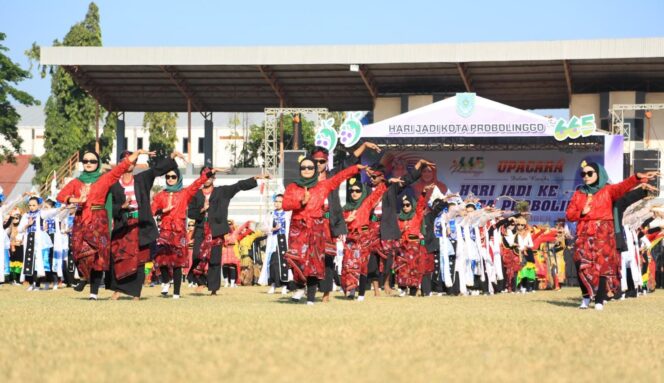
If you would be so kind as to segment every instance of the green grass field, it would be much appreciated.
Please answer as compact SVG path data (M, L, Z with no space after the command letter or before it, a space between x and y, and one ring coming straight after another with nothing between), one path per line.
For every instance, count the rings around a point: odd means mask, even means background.
M129 300L109 301L110 293L102 289L99 302L86 301L87 295L70 290L26 292L24 287L1 285L0 290L0 382L199 382L234 381L257 382L362 382L523 381L616 381L651 382L664 381L664 359L661 352L664 342L664 291L637 299L608 303L603 312L578 310L578 289L568 288L558 292L542 291L526 295L499 295L491 297L373 297L370 291L365 302L352 302L334 296L330 303L311 306L293 304L279 294L267 295L262 287L222 289L219 296L193 295L193 290L183 286L184 297L178 301L159 297L159 288L146 288L140 303Z

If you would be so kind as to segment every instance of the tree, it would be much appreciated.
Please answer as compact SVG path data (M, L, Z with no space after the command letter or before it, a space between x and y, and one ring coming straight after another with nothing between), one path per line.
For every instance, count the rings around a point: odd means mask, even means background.
M258 166L257 158L263 158L263 148L265 136L265 125L263 122L260 126L255 124L250 127L249 140L244 143L242 158L245 158L244 152L246 149L247 161L240 166L249 167ZM303 115L301 121L301 125L303 141L300 145L300 149L303 149L309 152L314 148L315 122L307 120ZM290 150L293 148L293 116L287 114L283 114L284 138L284 150Z
M20 154L22 139L19 135L17 125L20 119L20 117L10 102L10 97L19 103L26 106L39 105L39 101L34 99L31 95L16 88L12 85L31 77L30 72L22 69L19 65L11 61L6 55L1 52L9 51L1 42L5 40L6 35L0 32L0 133L7 142L7 145L0 143L0 163L7 162L15 163L15 159L14 154Z
M46 104L45 111L46 117L44 137L45 154L39 158L34 157L32 162L38 172L32 183L43 183L50 172L59 166L74 153L95 149L95 135L96 101L75 83L71 76L62 68L42 67L42 76L46 75L47 69L52 76L51 81L51 93ZM53 46L102 46L99 18L99 10L95 3L90 3L84 20L73 25L62 41L55 40ZM34 61L38 61L40 48L34 42L32 48L26 54ZM109 148L103 148L110 153Z
M177 138L177 131L176 127L178 117L177 113L165 112L145 112L143 121L144 131L149 132L149 150L156 152L156 158L163 158L174 151Z
M113 148L113 144L116 137L115 136L117 117L118 117L117 112L110 112L106 115L104 127L101 134L99 138L100 144L100 152L99 154L102 161L106 163L110 162L111 158L110 158Z
M238 150L237 138L239 135L237 128L241 123L239 117L237 113L233 113L229 118L229 126L231 129L229 136L229 141L226 145L225 149L229 152L231 158L230 162L231 168L233 168L239 165L241 166L245 162L243 157L238 165L238 155L237 148ZM239 153L242 154L242 151Z

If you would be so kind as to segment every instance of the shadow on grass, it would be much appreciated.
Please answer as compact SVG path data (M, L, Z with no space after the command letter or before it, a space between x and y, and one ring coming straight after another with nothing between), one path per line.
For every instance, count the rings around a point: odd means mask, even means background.
M302 300L298 301L293 300L289 297L281 297L276 300L273 302L281 304L298 305L303 305L306 303Z
M579 299L571 298L569 298L565 300L540 300L537 302L542 302L553 305L561 307L576 308L578 308L579 304Z
M342 295L336 295L332 297L334 298L332 299L343 301L352 301L356 299L357 297L356 295L355 298L351 299L349 297Z

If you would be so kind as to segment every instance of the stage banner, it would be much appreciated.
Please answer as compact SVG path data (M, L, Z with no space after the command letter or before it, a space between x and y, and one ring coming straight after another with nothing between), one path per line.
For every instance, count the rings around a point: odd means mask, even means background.
M580 151L531 150L519 151L387 151L380 161L387 167L390 176L400 176L413 166L418 159L423 158L438 164L435 172L425 168L419 181L413 184L406 192L416 197L427 184L436 183L442 192L459 193L464 199L471 194L479 198L482 204L491 204L501 209L512 210L516 200L529 200L532 214L531 219L532 223L552 224L556 219L564 217L567 205L576 187L582 183L579 164L584 160L606 164L612 182L620 181L622 170L622 161L614 161L622 158L622 142L618 136L605 136L605 150L596 152Z
M513 136L528 137L553 136L557 121L552 118L545 117L529 111L519 109L487 99L478 96L474 93L459 93L455 96L369 125L364 126L362 130L362 138L376 137L399 138L428 137L508 137Z

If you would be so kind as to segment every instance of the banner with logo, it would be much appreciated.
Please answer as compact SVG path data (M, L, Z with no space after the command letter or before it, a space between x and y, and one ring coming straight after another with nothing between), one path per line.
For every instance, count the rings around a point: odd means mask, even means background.
M465 137L480 137L495 136L499 137L520 136L553 136L557 121L534 113L522 110L477 96L473 93L458 93L457 95L446 99L376 123L364 126L362 132L362 137L424 137L428 136Z
M417 197L425 186L433 182L444 192L459 193L464 199L471 194L480 199L482 204L492 204L500 209L512 210L516 200L526 200L530 202L531 220L537 223L552 223L559 218L564 218L567 205L576 187L582 183L579 164L584 160L590 162L596 162L606 165L611 181L616 182L622 179L622 161L612 159L622 159L621 136L605 136L605 150L596 152L580 151L533 150L521 151L389 151L384 154L380 162L387 167L390 176L401 176L421 158L426 159L437 164L436 172L427 169L423 171L420 180L410 187L409 193Z

